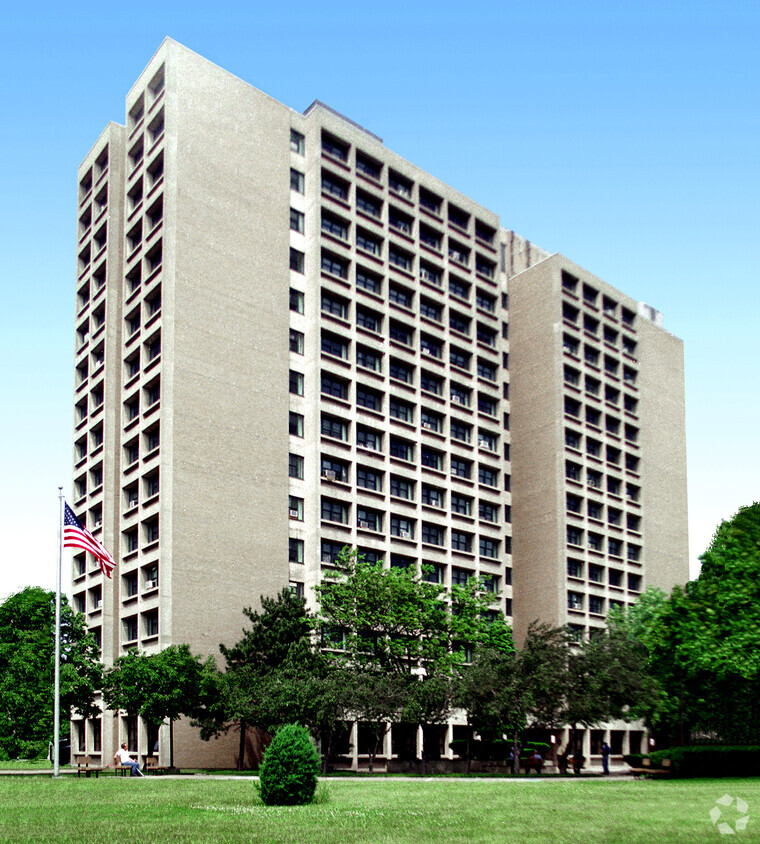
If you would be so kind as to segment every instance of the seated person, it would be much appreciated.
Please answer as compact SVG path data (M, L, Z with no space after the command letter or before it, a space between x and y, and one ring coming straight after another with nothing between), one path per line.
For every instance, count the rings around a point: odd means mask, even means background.
M114 760L118 765L131 768L130 776L137 776L142 777L143 775L139 768L139 763L132 760L127 748L127 743L123 743L121 747L114 756Z

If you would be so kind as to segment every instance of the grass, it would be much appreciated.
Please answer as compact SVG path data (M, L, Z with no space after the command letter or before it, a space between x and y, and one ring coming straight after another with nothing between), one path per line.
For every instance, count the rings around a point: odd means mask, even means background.
M0 840L5 842L64 841L99 844L106 839L187 842L253 842L331 844L422 842L492 842L517 841L628 844L639 842L696 842L721 840L708 814L723 794L741 797L749 806L749 826L738 834L737 842L760 841L760 779L733 779L678 781L568 781L510 780L331 780L321 788L327 792L328 801L305 807L262 807L251 781L147 778L142 779L92 778L0 777ZM738 817L734 810L723 810L726 821Z

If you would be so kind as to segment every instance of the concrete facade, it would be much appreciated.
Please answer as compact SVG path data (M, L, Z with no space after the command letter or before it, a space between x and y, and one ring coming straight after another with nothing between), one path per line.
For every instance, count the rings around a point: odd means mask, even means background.
M611 473L640 487L641 502L619 508L641 517L634 535L606 525L601 534L640 546L640 561L619 562L620 570L643 578L599 593L606 600L632 601L644 584L668 585L687 580L682 346L629 297L501 226L498 216L386 149L381 139L317 101L299 114L167 38L127 96L125 126L110 123L79 168L74 509L118 560L111 583L82 554L73 557L73 601L100 640L106 666L132 646L151 652L182 641L204 656L240 639L243 608L289 585L313 601L313 587L346 543L391 565L429 565L447 586L477 575L494 594L494 607L513 616L518 635L533 618L588 627L603 623L603 613L569 613L567 561L567 526L577 522L566 510L565 396L563 336L579 330L563 323L562 305L577 307L562 284L563 270L591 283L618 308L617 323L600 312L598 321L617 330L619 345L602 351L638 372L636 388L597 375L619 393L618 416L638 429L638 444L619 448L640 458L636 474ZM144 756L155 740L140 724L108 711L99 721L75 724L74 751L109 759L121 739ZM180 766L235 766L236 739L203 744L187 725L175 729L175 762ZM639 402L624 419L621 401L628 392ZM168 761L168 730L161 728L161 762ZM626 357L621 338L635 339L637 354ZM622 308L635 314L633 328L622 323ZM580 593L597 596L598 587L585 581Z

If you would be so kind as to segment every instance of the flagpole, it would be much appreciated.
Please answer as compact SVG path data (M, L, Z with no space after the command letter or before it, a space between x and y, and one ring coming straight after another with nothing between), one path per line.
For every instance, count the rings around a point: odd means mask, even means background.
M60 726L60 674L61 624L61 582L63 547L63 516L64 500L61 486L59 488L59 517L58 540L58 556L56 576L55 632L55 657L54 680L54 722L53 753L53 777L60 776L59 754Z

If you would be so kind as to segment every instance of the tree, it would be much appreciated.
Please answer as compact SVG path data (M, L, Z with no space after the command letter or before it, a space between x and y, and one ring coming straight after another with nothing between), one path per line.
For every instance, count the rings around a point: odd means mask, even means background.
M202 737L207 739L236 725L239 730L238 770L244 768L246 733L250 725L272 733L279 726L295 721L307 723L314 718L310 711L315 708L310 686L322 669L320 655L314 652L311 642L312 617L305 607L305 600L286 588L273 598L262 595L260 612L249 607L242 610L250 625L232 648L220 643L220 650L227 663L227 671L218 677L219 705L207 710L207 717L199 722Z
M112 669L106 672L103 682L103 696L108 708L115 710L122 709L132 716L141 715L151 726L158 727L168 719L170 728L170 767L174 768L173 743L173 722L183 715L200 720L215 702L216 674L213 658L209 657L206 661L191 653L188 644L171 645L158 653L149 655L133 649L117 660Z
M682 587L676 587L670 596L654 591L648 592L617 622L647 650L647 671L658 682L660 693L647 712L647 717L657 736L658 743L687 744L693 734L707 736L731 742L748 743L760 741L760 502L739 509L733 518L718 527L708 548L702 556L702 569L698 578Z
M47 748L53 729L54 685L55 593L38 587L28 587L6 599L0 607L0 750L13 758L19 755L34 755ZM92 717L100 713L94 702L95 692L102 682L98 650L92 635L87 633L82 616L73 612L63 596L61 611L61 737L69 733L69 725L65 713L72 710L83 717Z
M354 717L361 722L373 738L370 754L370 767L390 723L402 720L414 723L440 723L450 713L455 668L463 663L465 651L488 639L505 635L497 616L488 613L493 596L485 594L474 578L465 586L455 586L448 594L444 586L422 579L413 568L392 567L388 569L367 562L354 550L344 548L336 561L336 571L316 588L320 604L317 627L328 661L342 667L354 678L354 692L350 697Z

